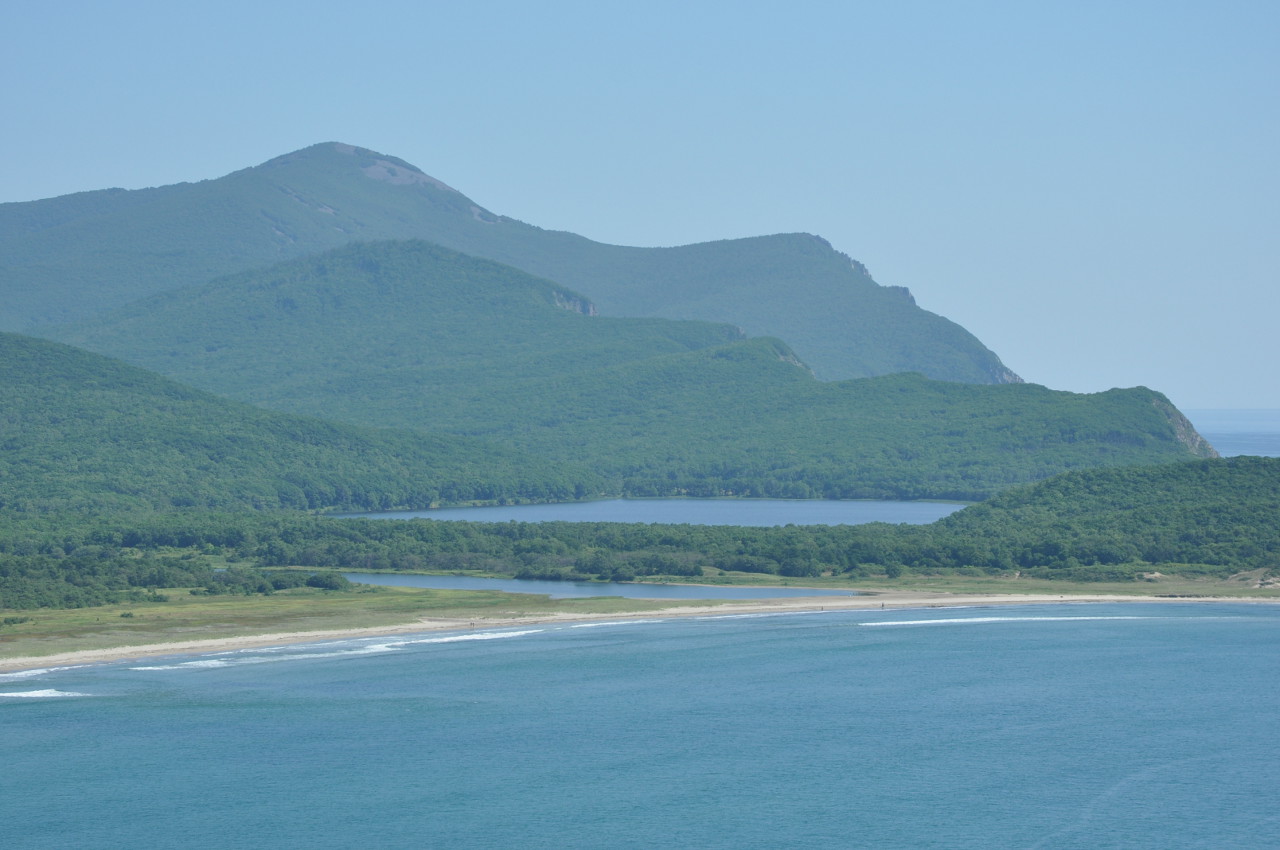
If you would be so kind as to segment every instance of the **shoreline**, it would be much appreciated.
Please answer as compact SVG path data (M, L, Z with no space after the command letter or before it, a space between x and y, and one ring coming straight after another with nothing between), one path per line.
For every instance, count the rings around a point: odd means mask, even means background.
M31 656L0 658L0 673L13 673L53 667L77 666L176 655L198 654L366 637L390 636L441 631L467 631L541 624L631 620L652 620L727 615L867 610L890 610L1112 602L1205 603L1280 604L1280 599L1254 599L1230 597L1183 597L1088 594L969 595L922 591L889 591L853 597L796 597L710 605L688 605L634 612L590 614L572 613L552 613L502 618L424 618L398 625L348 629L251 634L228 637L132 645Z

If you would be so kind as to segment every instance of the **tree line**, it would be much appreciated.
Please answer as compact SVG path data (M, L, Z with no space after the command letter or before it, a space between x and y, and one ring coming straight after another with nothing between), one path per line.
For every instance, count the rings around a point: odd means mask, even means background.
M1241 570L1280 567L1280 459L1243 457L1125 469L1077 471L1012 491L928 525L789 526L773 528L615 523L488 523L428 520L391 521L283 513L180 512L92 517L0 517L0 607L25 608L33 597L23 581L38 581L51 605L79 604L90 587L118 593L147 587L210 585L210 557L258 571L297 566L325 570L454 572L531 578L622 580L752 573L799 579L829 574L854 578L919 574L1021 575L1052 579L1111 581L1135 579L1152 570L1222 577Z

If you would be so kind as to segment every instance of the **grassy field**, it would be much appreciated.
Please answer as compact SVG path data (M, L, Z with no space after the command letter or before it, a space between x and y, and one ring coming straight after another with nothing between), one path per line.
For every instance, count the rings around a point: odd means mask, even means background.
M483 591L458 591L400 587L381 587L375 589L334 593L304 587L267 596L192 596L184 589L161 591L170 601L133 603L78 609L5 610L1 619L26 621L0 626L0 659L163 642L188 641L272 633L350 629L401 625L425 618L459 620L474 618L502 619L547 614L604 614L653 610L681 605L680 601L629 600L613 597L551 600L544 596ZM688 601L688 605L716 604L708 601Z

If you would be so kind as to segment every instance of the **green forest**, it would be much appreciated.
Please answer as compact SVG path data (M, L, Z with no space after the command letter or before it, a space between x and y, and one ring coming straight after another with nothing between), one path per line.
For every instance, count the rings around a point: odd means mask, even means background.
M405 162L348 145L322 144L216 180L130 192L110 190L0 207L0 327L34 330L47 338L0 332L0 609L72 608L159 597L175 588L198 594L270 594L308 584L316 593L343 588L340 570L436 571L556 579L756 580L1016 576L1083 581L1136 581L1156 571L1214 578L1277 567L1280 461L1220 458L1165 396L1142 386L1081 395L1023 383L962 327L918 308L906 290L876 285L865 268L814 235L786 234L662 249L614 247L494 215ZM332 517L333 512L590 499L609 496L942 499L976 503L932 525L753 528L624 524L392 522Z
M583 314L581 296L549 281L424 242L387 242L358 245L146 299L98 320L58 331L64 341L121 358L204 390L286 412L356 424L482 439L555 462L589 467L609 492L633 495L742 495L802 498L933 498L974 500L1069 469L1192 458L1211 451L1165 397L1143 387L1082 396L1028 384L979 385L935 381L911 374L835 382L818 381L784 341L742 337L732 326L656 319L618 319Z
M1122 469L1075 471L1034 485L1022 486L929 525L792 526L771 528L605 523L478 523L422 519L401 521L333 518L295 513L228 513L193 511L85 516L0 514L0 608L93 605L173 586L197 586L207 592L272 592L279 574L271 568L304 566L322 570L427 571L549 579L705 578L750 573L792 578L924 575L1010 575L1078 581L1132 581L1155 571L1222 578L1241 571L1277 568L1280 553L1280 459L1237 457ZM236 571L218 580L211 568L230 563Z
M580 498L599 490L599 478L573 464L556 464L470 438L426 435L342 425L267 411L197 391L124 363L55 343L12 334L0 334L0 512L35 515L51 511L165 510L190 507L257 510L341 508L359 510L428 506L442 502L556 500Z

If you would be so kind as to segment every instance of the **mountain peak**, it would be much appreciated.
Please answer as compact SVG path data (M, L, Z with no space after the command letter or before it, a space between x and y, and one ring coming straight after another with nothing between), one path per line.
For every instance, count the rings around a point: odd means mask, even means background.
M461 193L406 161L365 148L341 142L323 142L274 158L263 164L262 168L274 168L304 161L333 160L334 154L355 159L357 168L368 178L395 185L426 185L455 194Z
M823 381L916 371L936 379L982 383L1017 380L991 352L962 327L916 306L905 289L879 286L862 267L817 235L781 234L658 249L605 245L571 233L545 230L491 212L410 163L370 149L330 139L216 179L149 192L106 193L0 207L0 328L12 329L78 320L151 294L328 250L352 242L422 238L462 253L509 265L581 293L605 316L703 320L740 326L750 335L783 338Z
M399 185L427 184L446 191L457 193L457 191L443 182L426 174L419 169L404 161L365 149L342 143L332 143L333 148L340 153L359 158L361 171L369 178Z

